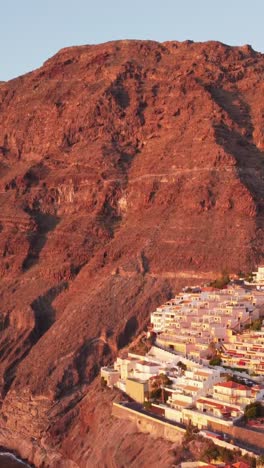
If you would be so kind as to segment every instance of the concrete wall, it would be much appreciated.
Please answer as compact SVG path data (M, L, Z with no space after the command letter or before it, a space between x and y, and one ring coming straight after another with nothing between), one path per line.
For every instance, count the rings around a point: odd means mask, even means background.
M250 430L246 428L237 426L228 427L218 423L211 422L210 427L213 431L226 433L230 435L230 436L248 444L259 448L264 450L264 434L256 431Z
M117 403L113 403L113 407L112 414L118 418L129 419L133 421L136 425L138 430L141 432L148 433L154 437L161 437L174 443L180 444L182 440L185 433L185 430L173 425L166 422L160 421L151 416L143 414L129 408L127 408Z

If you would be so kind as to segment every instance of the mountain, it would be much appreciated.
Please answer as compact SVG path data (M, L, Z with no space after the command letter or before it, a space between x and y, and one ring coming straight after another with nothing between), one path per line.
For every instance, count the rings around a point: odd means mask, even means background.
M1 310L0 361L2 408L0 443L16 450L40 466L40 461L49 466L141 466L155 453L168 453L168 467L171 462L167 443L161 441L154 447L147 436L135 433L129 423L111 421L110 401L114 396L100 393L96 378L100 365L109 362L147 323L150 311L176 292L181 286L215 278L223 272L250 271L263 260L264 166L263 85L264 56L248 46L232 47L216 42L199 43L187 42L118 41L100 45L67 48L60 51L39 69L0 85L0 286Z

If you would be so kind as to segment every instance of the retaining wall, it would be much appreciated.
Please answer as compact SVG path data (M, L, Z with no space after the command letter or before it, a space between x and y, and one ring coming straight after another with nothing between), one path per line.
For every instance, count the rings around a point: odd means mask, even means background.
M141 432L148 433L154 437L161 437L174 443L180 444L182 440L185 433L185 429L175 426L169 423L158 420L151 416L143 414L137 411L123 406L117 403L113 403L112 414L117 417L124 419L129 419L136 423L137 429Z
M263 450L264 454L264 434L256 431L250 430L246 428L237 426L232 426L230 427L222 425L218 423L211 422L210 427L213 431L226 433L230 435L232 438L240 440L240 441Z

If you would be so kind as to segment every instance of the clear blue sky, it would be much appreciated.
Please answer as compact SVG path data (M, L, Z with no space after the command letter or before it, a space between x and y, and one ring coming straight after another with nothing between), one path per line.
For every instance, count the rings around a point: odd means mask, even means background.
M255 50L264 52L264 0L6 0L1 2L0 53L1 58L0 71L0 80L7 80L38 67L61 48L72 45L98 43L116 39L132 38L137 39L151 39L159 41L191 39L197 41L216 40L233 45L251 44Z

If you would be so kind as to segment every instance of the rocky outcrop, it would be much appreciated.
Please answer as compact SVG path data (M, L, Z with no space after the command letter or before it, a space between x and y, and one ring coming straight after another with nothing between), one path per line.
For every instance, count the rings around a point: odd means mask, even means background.
M28 428L27 438L34 437L48 448L51 434L50 412L39 410L35 426L31 402L47 398L52 408L52 425L71 415L71 421L53 436L53 449L68 454L72 428L77 431L79 414L77 410L102 364L110 361L145 325L150 311L186 283L203 281L219 275L224 270L230 272L249 271L263 260L264 143L262 102L264 57L247 46L231 47L215 42L201 43L183 42L120 41L94 46L73 47L62 50L37 70L0 86L0 298L0 368L3 409L2 429L18 434ZM72 462L82 460L74 450ZM15 410L21 402L25 415ZM44 427L45 437L36 430ZM106 448L110 460L112 450ZM84 458L89 463L89 451Z

